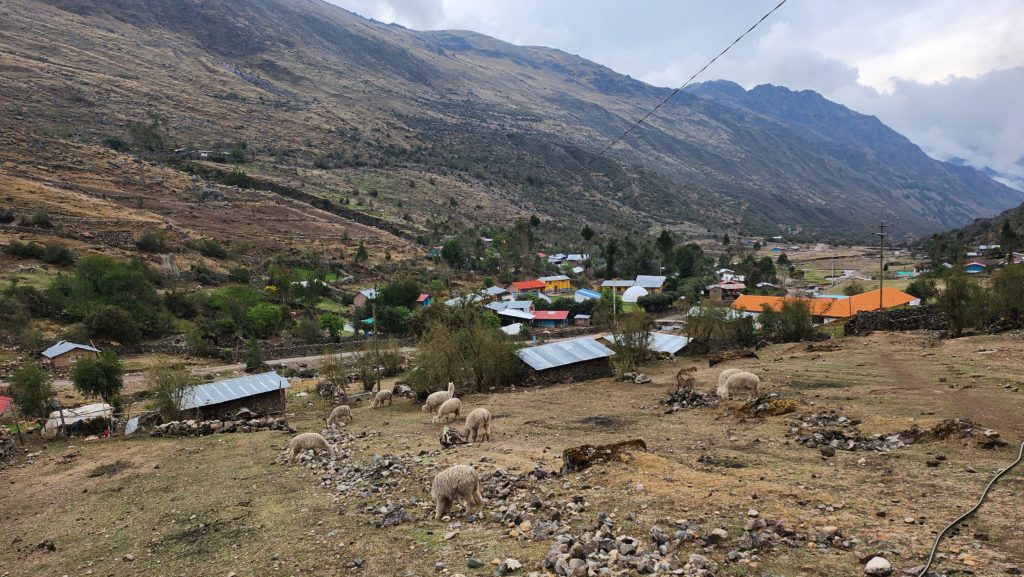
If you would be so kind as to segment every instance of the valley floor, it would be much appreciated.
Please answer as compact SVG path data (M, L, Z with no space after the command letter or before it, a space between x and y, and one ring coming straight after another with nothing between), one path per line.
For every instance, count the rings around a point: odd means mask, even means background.
M1 576L118 575L434 575L439 562L451 573L491 575L491 559L515 558L523 563L520 576L535 570L555 539L532 540L502 521L497 497L490 497L483 520L470 524L459 510L451 522L433 521L427 488L435 466L472 462L485 475L500 469L512 476L536 470L558 471L563 448L641 437L650 451L567 475L520 481L506 504L516 503L524 519L539 527L559 512L577 535L603 511L613 516L616 532L648 544L650 527L657 525L671 535L682 519L703 534L721 526L729 534L724 542L706 551L700 541L682 543L675 552L683 560L696 551L722 564L718 575L752 575L751 566L724 560L737 543L752 508L765 520L781 520L800 533L816 534L822 526L838 527L844 539L858 540L851 548L783 545L757 552L757 575L861 575L865 558L882 551L899 571L922 564L938 530L973 504L993 473L1013 460L1024 432L1024 341L1019 334L940 341L925 333L877 334L868 337L835 339L824 344L771 346L759 358L698 370L699 390L712 390L720 369L737 365L759 372L768 389L799 402L798 414L834 410L860 420L863 434L901 431L915 424L925 428L947 418L967 418L998 431L1012 446L983 451L972 438L949 438L882 453L840 450L830 459L786 436L795 415L741 419L736 401L665 414L664 399L678 369L698 361L690 358L647 366L654 382L639 386L610 379L462 398L465 412L484 405L493 413L492 442L443 451L438 444L440 429L410 400L383 408L356 407L342 465L361 463L365 471L379 471L373 455L396 461L395 475L378 478L381 494L338 493L313 465L285 465L279 458L289 436L271 432L177 439L148 437L95 442L55 441L41 447L33 465L22 462L0 473ZM1003 575L1008 565L1024 566L1024 528L1021 524L1023 468L1002 479L978 514L942 544L939 571L969 570L980 575ZM314 394L298 397L302 382L290 391L289 423L301 431L322 430L328 406ZM415 519L386 529L374 525L402 505ZM43 539L53 540L55 552L36 550ZM482 568L466 568L470 555L485 562ZM941 453L937 468L925 463Z

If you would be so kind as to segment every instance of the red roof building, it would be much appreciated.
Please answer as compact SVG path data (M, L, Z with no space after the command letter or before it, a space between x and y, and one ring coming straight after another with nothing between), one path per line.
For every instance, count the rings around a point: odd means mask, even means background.
M508 287L508 291L513 294L533 293L535 294L541 292L546 286L543 281L534 279L536 280L518 281L514 282Z
M544 311L534 311L532 323L536 326L555 327L568 326L568 321L569 311L562 310L560 311L553 311L548 310Z

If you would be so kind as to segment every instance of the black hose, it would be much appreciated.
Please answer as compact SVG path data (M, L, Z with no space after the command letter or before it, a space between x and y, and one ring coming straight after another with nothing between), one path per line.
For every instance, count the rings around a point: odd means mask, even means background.
M980 507L986 498L990 490L995 483L997 481L1020 463L1024 457L1024 442L1022 442L1020 450L1017 459L1008 466L997 473L990 481L981 495L977 503L973 507L951 523L939 533L933 545L926 564L917 577L924 577L928 571L932 563L940 542L947 532L955 526L976 512Z

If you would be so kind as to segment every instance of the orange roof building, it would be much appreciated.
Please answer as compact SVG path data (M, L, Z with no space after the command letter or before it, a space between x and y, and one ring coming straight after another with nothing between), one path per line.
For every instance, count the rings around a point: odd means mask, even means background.
M758 313L763 311L765 306L774 311L780 311L785 302L804 301L808 303L812 316L821 317L828 319L841 319L851 317L861 312L879 310L880 301L878 289L842 299L826 298L811 298L803 299L792 297L786 297L751 295L740 295L731 305L732 309ZM886 288L882 290L881 306L885 309L901 306L918 304L920 299L894 288Z

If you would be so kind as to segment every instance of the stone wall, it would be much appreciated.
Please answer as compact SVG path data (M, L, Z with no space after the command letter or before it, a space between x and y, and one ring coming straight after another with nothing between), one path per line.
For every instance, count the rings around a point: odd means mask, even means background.
M614 372L610 361L607 357L541 371L529 370L529 375L524 384L538 386L574 382L578 382L614 376Z
M861 312L847 321L844 327L844 336L862 336L876 330L889 331L931 330L942 331L947 329L947 320L945 315L936 305L922 305L922 306L902 308L880 311Z

